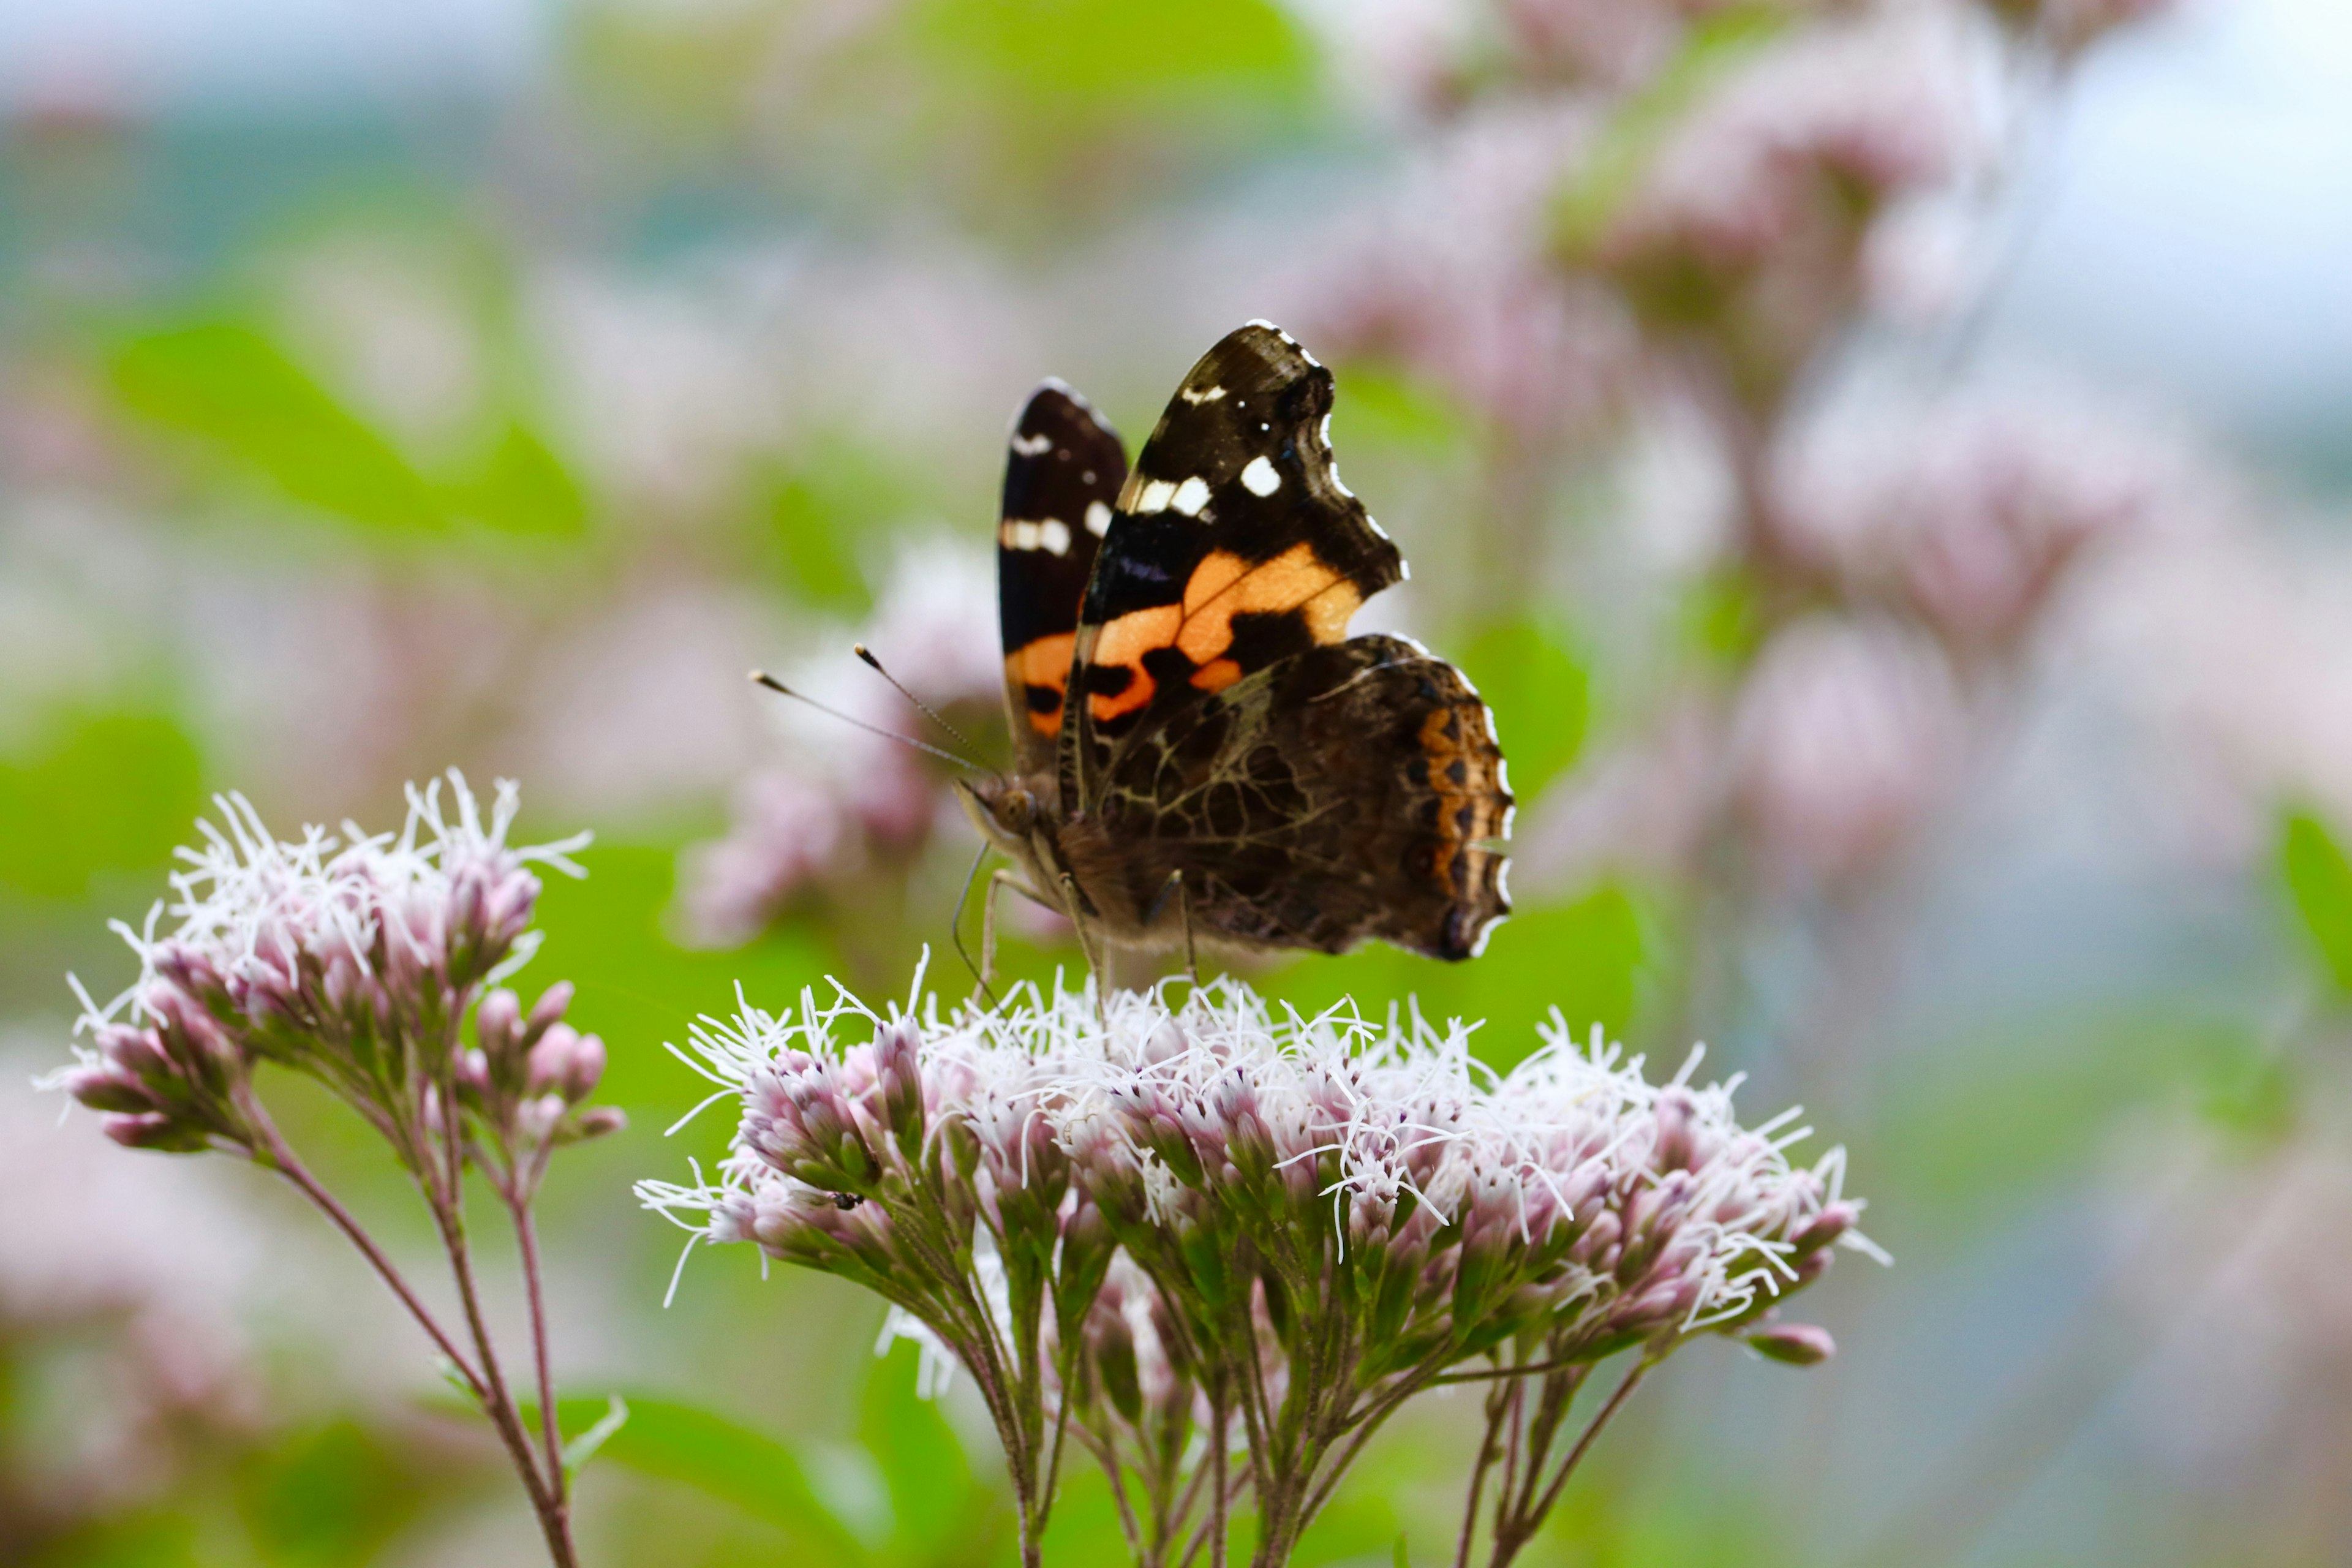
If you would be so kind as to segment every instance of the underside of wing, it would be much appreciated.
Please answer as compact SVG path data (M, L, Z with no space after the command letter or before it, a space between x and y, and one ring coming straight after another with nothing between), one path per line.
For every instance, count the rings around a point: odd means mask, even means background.
M1212 695L1123 748L1104 786L1099 809L1105 842L1120 852L1110 876L1132 910L1149 910L1173 872L1182 869L1191 918L1200 936L1246 948L1307 948L1338 952L1370 937L1444 960L1473 956L1507 910L1506 839L1512 808L1505 766L1484 701L1456 668L1405 639L1371 635L1305 651Z
M1083 398L1057 380L1040 385L1022 410L1010 438L998 532L1000 622L1005 662L1008 718L1022 773L1050 767L1062 720L1081 603L1128 468L1119 437Z
M1330 373L1278 328L1255 321L1223 339L1189 373L1125 480L1087 592L1076 646L1081 700L1062 750L1065 798L1089 799L1119 745L1277 661L1346 639L1349 619L1365 600L1406 574L1399 551L1338 478L1328 430L1335 387Z

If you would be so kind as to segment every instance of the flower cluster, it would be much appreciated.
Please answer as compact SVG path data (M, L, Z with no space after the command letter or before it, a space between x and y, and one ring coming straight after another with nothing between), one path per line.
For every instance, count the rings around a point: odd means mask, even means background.
M1070 1425L1126 1498L1130 1477L1149 1506L1125 1513L1139 1562L1174 1562L1246 1491L1258 1512L1261 1561L1280 1563L1370 1433L1404 1401L1471 1363L1491 1363L1480 1376L1549 1374L1638 1347L1645 1365L1699 1331L1741 1332L1784 1360L1819 1359L1826 1336L1761 1322L1778 1300L1820 1276L1836 1241L1863 1247L1835 1151L1809 1169L1790 1165L1789 1117L1747 1131L1732 1116L1729 1087L1654 1086L1601 1039L1580 1048L1556 1018L1538 1053L1499 1079L1475 1062L1460 1023L1440 1031L1421 1018L1278 1015L1244 986L1221 980L1171 1008L1159 994L1022 993L996 1010L873 1016L851 998L698 1025L692 1059L743 1108L732 1154L716 1183L640 1184L641 1196L713 1243L753 1240L771 1257L840 1274L875 1289L971 1372L1003 1433L1033 1542L1048 1506L1057 1456L1046 1427Z
M481 987L525 962L538 942L528 927L541 887L530 863L580 875L567 857L587 836L527 849L505 842L518 803L514 785L502 782L488 822L459 775L451 773L453 816L444 813L439 783L409 791L409 816L400 834L367 835L347 823L341 839L313 826L295 842L276 841L241 795L219 799L223 824L202 823L203 847L179 851L186 867L171 879L176 901L153 907L143 932L114 923L142 961L139 981L104 1007L87 997L79 1026L93 1041L56 1083L106 1118L107 1133L128 1146L184 1152L216 1146L253 1152L265 1146L249 1087L253 1067L267 1059L315 1077L416 1156L410 1120L453 1075L468 1106L493 1126L520 1126L520 1109L498 1098L523 1082L506 1069L513 1046L566 1047L564 1069L548 1081L559 1104L533 1111L534 1137L542 1142L608 1130L610 1115L562 1113L586 1095L601 1070L602 1045L556 1026L570 988L549 993L534 1014L530 1042L486 1028L480 1051L459 1053L459 1021ZM166 936L155 932L167 911L178 923Z
M214 1149L240 1154L285 1178L351 1240L441 1352L448 1373L476 1400L506 1445L559 1568L572 1568L574 1553L531 1205L554 1149L622 1127L620 1111L583 1107L605 1067L603 1043L562 1022L572 987L551 985L527 1013L513 991L488 988L525 962L539 944L530 924L541 887L530 865L583 875L568 858L589 836L530 848L508 843L519 792L502 780L488 817L454 770L446 813L439 783L408 790L408 817L400 834L369 835L347 822L341 839L313 826L296 841L278 841L242 795L220 798L223 825L202 824L203 847L178 851L186 867L171 878L174 900L154 906L142 932L115 922L142 962L138 982L104 1007L81 994L91 1045L47 1081L103 1115L108 1134L129 1147L183 1152ZM383 1137L432 1213L464 1310L470 1347L444 1327L358 1221L307 1168L268 1113L255 1073L265 1061L315 1078ZM516 1231L529 1312L542 1429L529 1434L481 1308L466 1221L465 1174L470 1166L489 1181ZM467 1047L462 1028L471 1012L476 1043ZM166 936L156 932L167 911L177 922Z

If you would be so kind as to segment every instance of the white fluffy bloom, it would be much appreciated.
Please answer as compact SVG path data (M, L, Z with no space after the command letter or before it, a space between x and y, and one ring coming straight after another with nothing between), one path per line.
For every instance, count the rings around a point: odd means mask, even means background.
M997 1010L941 1012L935 996L880 1017L845 993L772 1015L746 1005L733 1021L705 1019L694 1028L691 1061L744 1109L734 1154L715 1184L640 1184L640 1195L714 1242L755 1239L776 1256L803 1258L813 1229L883 1268L887 1241L863 1214L869 1195L887 1210L895 1146L919 1164L952 1127L970 1139L973 1208L1003 1227L1007 1196L1067 1166L1073 1191L1126 1226L1182 1234L1221 1204L1284 1216L1302 1251L1411 1244L1444 1270L1484 1238L1547 1258L1535 1288L1551 1310L1609 1302L1621 1329L1684 1329L1745 1316L1799 1275L1798 1263L1829 1239L1862 1246L1841 1193L1843 1150L1804 1168L1789 1162L1790 1112L1750 1131L1736 1120L1731 1084L1691 1088L1697 1055L1663 1088L1602 1038L1580 1047L1556 1016L1536 1054L1499 1079L1471 1055L1461 1021L1439 1028L1411 1008L1373 1023L1348 1006L1307 1018L1224 979L1171 1006L1161 993L1116 993L1098 1009L1092 989L1024 990ZM919 1072L920 1110L892 1104L892 1073ZM1057 1193L1047 1218L1066 1220L1076 1204Z
M520 799L514 784L502 780L488 816L455 770L446 811L439 782L408 790L409 816L400 833L368 834L346 822L341 838L313 825L298 840L278 840L242 795L218 798L222 823L200 822L201 846L177 851L185 868L172 876L173 900L154 905L142 931L112 924L141 959L137 983L101 1006L74 982L84 1006L76 1030L95 1039L54 1082L108 1116L108 1133L131 1145L180 1150L250 1142L240 1088L255 1057L270 1057L318 1072L364 1108L419 1063L451 1047L454 1024L480 986L518 967L536 949L538 934L527 929L540 888L530 864L581 876L568 854L590 841L585 833L543 847L513 847L507 840Z

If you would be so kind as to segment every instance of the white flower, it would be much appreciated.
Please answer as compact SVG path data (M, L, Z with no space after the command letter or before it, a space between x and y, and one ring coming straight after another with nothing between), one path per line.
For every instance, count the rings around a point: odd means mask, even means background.
M346 822L341 838L312 826L292 842L275 838L242 795L217 798L222 823L201 822L202 847L180 849L171 900L154 905L142 931L112 922L142 963L138 982L102 1006L73 982L84 1005L75 1033L90 1033L96 1045L51 1081L108 1116L107 1132L132 1145L177 1150L252 1143L240 1089L255 1058L268 1057L316 1072L363 1109L419 1087L412 1079L455 1046L455 1023L479 988L518 967L535 951L539 935L526 929L541 887L529 864L583 875L567 855L589 842L588 834L527 848L506 841L519 802L515 784L502 780L488 820L460 775L451 771L448 815L438 783L408 790L409 815L401 833L370 835Z

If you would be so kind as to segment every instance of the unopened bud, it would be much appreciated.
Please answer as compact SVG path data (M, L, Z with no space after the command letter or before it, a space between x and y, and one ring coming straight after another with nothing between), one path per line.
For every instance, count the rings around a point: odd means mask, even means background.
M594 1090L606 1067L607 1050L600 1037L589 1033L579 1037L573 1048L569 1065L559 1087L564 1098L572 1104L585 1099Z
M159 1111L110 1117L102 1126L106 1135L125 1147L167 1152L191 1152L203 1151L210 1145L205 1131L184 1124L175 1118Z
M546 989L533 1005L523 1026L521 1038L526 1045L532 1045L562 1017L576 990L570 981L560 981Z
M1800 1256L1813 1252L1834 1242L1850 1230L1859 1216L1858 1205L1844 1201L1827 1205L1791 1238L1791 1247Z
M560 1089L570 1073L582 1037L569 1025L558 1023L545 1030L530 1051L528 1079L530 1089L535 1093Z
M482 999L476 1012L476 1034L483 1050L495 1059L502 1058L519 1048L522 1031L522 1016L519 999L512 990L501 987L488 992Z
M1745 1335L1747 1342L1762 1355L1789 1364L1803 1366L1815 1365L1832 1357L1836 1348L1829 1331L1816 1325L1790 1323L1774 1325Z
M153 1112L154 1100L135 1083L103 1067L90 1066L69 1070L58 1084L79 1103L93 1110L131 1114Z
M627 1124L626 1114L616 1107L598 1107L588 1110L578 1116L572 1124L578 1139L584 1141L624 1130Z

